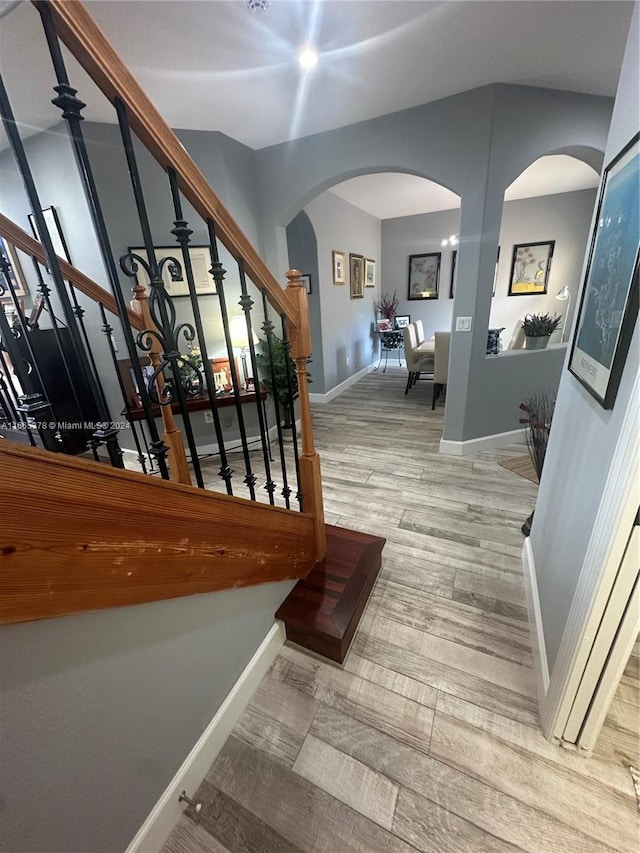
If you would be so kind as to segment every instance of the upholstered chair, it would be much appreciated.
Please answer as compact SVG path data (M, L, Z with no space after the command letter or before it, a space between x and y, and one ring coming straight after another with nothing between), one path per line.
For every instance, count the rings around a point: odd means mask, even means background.
M418 346L423 343L425 339L424 336L423 320L415 320L414 323L416 333L417 345Z
M435 409L436 402L443 388L447 385L448 377L449 356L450 344L450 332L435 332L434 359L434 364L432 410Z
M434 368L434 358L433 354L421 354L417 352L417 339L415 325L412 323L403 329L403 334L405 354L405 358L408 371L408 375L407 384L405 390L405 396L408 392L409 388L413 386L423 373L428 374L431 378Z

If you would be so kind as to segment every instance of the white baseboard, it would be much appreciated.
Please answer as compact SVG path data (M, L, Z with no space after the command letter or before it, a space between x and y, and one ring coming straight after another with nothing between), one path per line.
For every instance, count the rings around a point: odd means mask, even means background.
M219 709L191 751L135 836L124 853L158 853L185 809L187 805L177 800L184 789L189 797L194 795L241 714L247 705L253 693L275 659L286 639L284 623L276 622L266 636Z
M524 434L522 429L515 430L486 436L465 441L454 441L441 439L440 444L440 453L456 456L463 456L486 450L494 449L514 444L524 443Z
M533 551L530 537L526 537L523 545L522 558L524 580L529 622L532 652L538 699L538 706L540 710L547 694L550 680L544 635Z
M371 363L334 387L326 393L309 393L309 398L311 403L325 404L330 402L367 374L372 371L375 363Z

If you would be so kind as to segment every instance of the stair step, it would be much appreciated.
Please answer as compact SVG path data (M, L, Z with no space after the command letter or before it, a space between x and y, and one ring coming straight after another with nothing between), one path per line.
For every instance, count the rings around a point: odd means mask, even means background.
M306 578L299 581L274 615L285 623L287 639L322 656L339 663L343 662L381 567L381 555L386 539L330 525L326 525L327 539L327 554L325 559L315 564Z

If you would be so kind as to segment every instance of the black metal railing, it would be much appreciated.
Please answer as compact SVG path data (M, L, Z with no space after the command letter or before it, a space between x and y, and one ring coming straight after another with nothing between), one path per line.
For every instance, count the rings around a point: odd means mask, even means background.
M100 461L174 479L179 462L176 448L183 431L189 475L200 488L217 488L229 494L291 507L292 493L302 509L295 413L296 372L290 359L285 318L281 314L282 340L276 339L273 311L265 294L246 275L243 257L235 258L234 284L229 286L212 217L188 222L176 171L165 169L166 191L174 215L164 230L152 225L139 162L141 148L131 128L126 105L116 97L113 102L132 194L126 203L134 208L141 248L113 251L109 222L98 190L91 150L83 134L83 102L70 82L51 11L46 3L38 4L55 79L53 103L66 123L84 195L77 200L89 212L86 227L96 242L104 269L104 285L113 296L118 314L109 313L106 304L87 301L71 275L64 276L25 144L19 132L5 82L0 74L0 115L24 190L25 212L31 214L46 263L32 256L36 298L30 306L16 292L18 254L0 243L0 296L11 308L0 312L0 427L4 433L57 452L87 454ZM194 269L192 237L195 231L207 234L205 287L200 268ZM142 327L133 329L129 321L125 293L132 283ZM246 335L240 343L231 324L240 315ZM292 424L290 444L283 421ZM238 369L237 354L240 348L243 370ZM261 352L256 348L261 333Z

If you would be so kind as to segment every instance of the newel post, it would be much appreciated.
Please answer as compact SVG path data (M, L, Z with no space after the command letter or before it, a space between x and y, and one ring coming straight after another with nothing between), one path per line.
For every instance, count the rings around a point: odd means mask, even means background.
M164 428L163 440L168 449L168 455L170 479L183 484L192 485L182 434L178 428L170 404L160 406ZM132 311L140 315L144 324L143 328L149 330L156 330L156 326L151 315L148 296L145 287L137 284L133 288L134 298L130 303ZM154 372L161 363L161 346L156 336L150 336L151 349L148 353ZM157 376L156 386L159 400L162 398L162 390L165 384L161 371Z
M292 305L296 319L295 328L288 322L288 333L290 345L290 355L296 366L300 409L302 450L299 461L301 486L304 496L304 511L312 514L315 520L316 540L316 558L321 561L326 555L326 536L320 462L320 458L315 448L307 376L307 364L311 354L311 335L307 292L301 281L301 272L297 270L289 270L286 274L288 281L286 292Z

